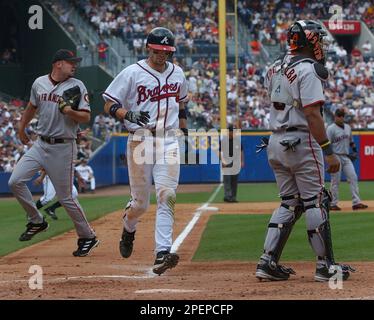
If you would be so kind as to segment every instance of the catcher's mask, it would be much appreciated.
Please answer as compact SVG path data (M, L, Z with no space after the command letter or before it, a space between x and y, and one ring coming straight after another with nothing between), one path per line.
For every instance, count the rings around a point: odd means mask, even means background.
M323 64L325 63L325 48L327 45L326 39L323 38L328 35L327 34L320 24L315 21L311 20L300 20L292 24L288 31L287 37L287 41L291 51L292 52L299 50L306 47L310 49L313 54L316 61Z
M169 29L161 27L158 27L151 30L147 37L146 44L147 47L156 50L165 51L169 52L169 56L171 57L172 55L176 50L176 49L174 45L175 41L175 37L174 35Z

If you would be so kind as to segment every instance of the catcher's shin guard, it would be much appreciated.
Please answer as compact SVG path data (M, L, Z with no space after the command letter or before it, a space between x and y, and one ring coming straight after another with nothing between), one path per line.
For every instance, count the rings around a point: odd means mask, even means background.
M325 260L329 266L335 264L332 242L330 222L329 221L329 211L331 200L331 195L329 191L323 188L320 195L307 199L303 199L304 204L307 215L307 221L309 225L308 232L308 239L316 255L321 259ZM317 221L313 221L313 215L317 217L321 217L321 212L324 220L317 223L317 227L314 227Z
M282 198L282 202L279 208L275 211L271 220L268 226L268 232L265 241L264 250L264 254L268 255L272 261L278 264L280 258L285 245L288 239L293 227L296 222L301 216L304 211L302 204L301 205L299 201L298 196L286 196ZM275 221L282 221L287 221L282 223L275 223Z

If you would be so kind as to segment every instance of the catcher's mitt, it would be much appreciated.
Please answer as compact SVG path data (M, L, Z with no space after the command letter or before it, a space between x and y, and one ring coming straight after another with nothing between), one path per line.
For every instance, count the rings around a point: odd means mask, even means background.
M66 106L70 106L73 110L77 110L80 102L81 96L81 94L80 87L77 85L64 91L58 103L60 112L63 112L63 110Z
M349 159L353 162L356 160L357 160L358 156L357 152L353 152L353 153L348 154Z

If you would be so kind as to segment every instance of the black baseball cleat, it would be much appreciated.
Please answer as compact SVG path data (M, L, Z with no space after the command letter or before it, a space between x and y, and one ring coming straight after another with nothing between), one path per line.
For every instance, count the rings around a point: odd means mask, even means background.
M282 281L288 280L291 274L296 275L295 271L291 268L286 267L281 265L277 265L274 261L270 260L271 261L267 261L263 259L260 259L260 261L257 266L256 271L256 276L259 280Z
M123 258L128 258L131 256L133 249L133 242L135 238L135 231L131 233L126 231L124 227L123 230L123 231L119 245L120 252Z
M47 230L49 226L49 225L43 218L43 222L38 224L37 224L30 222L26 225L26 231L20 235L22 236L19 237L19 241L28 241L32 239L36 234Z
M365 209L369 208L367 207L369 206L361 203L354 205L352 207L353 210L358 210Z
M47 208L44 210L46 214L52 218L54 220L58 220L58 218L54 210L49 208Z
M77 242L78 248L77 250L73 252L73 256L79 257L83 257L88 255L92 250L93 248L97 247L100 242L96 237L92 238L79 238Z
M330 278L336 275L338 274L336 273L341 273L341 279L344 281L348 279L350 275L350 272L355 272L356 270L350 266L349 265L339 264L334 264L336 265L331 265L329 269L325 264L325 266L317 267L315 273L314 280L318 282L324 282L329 281Z
M341 211L342 210L339 206L335 205L331 205L333 206L330 206L330 211Z
M175 253L170 253L167 251L161 251L157 253L156 257L152 271L156 274L160 275L162 274L168 269L174 268L178 263L179 259L179 256Z

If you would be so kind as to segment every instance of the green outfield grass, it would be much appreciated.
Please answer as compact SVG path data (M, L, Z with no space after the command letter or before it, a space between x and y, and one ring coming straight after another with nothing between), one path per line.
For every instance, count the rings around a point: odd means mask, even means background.
M215 261L226 260L257 261L262 253L265 236L270 215L220 215L218 214L211 217L204 232L198 249L193 258L194 261ZM368 213L332 213L331 218L332 234L335 257L337 261L374 261L374 213ZM315 257L309 244L306 231L305 217L303 216L297 223L294 228L282 256L282 261L314 261Z
M243 183L238 185L238 189L237 200L241 202L258 202L279 201L278 194L278 189L276 183ZM360 194L362 200L374 200L374 181L366 181L364 182L359 182L359 186ZM349 184L346 182L341 182L339 189L339 196L340 200L351 200L351 194L349 188ZM224 192L222 188L218 194L214 202L223 202ZM326 186L328 189L331 185L327 182Z
M0 199L0 256L2 256L25 247L71 230L75 227L63 208L59 208L56 212L59 219L56 221L46 218L50 223L50 228L45 232L38 234L33 240L25 242L18 241L19 235L25 230L26 220L24 210L15 199ZM97 196L99 197L81 198L79 200L86 213L88 220L91 221L99 218L111 212L124 208L129 199L129 196ZM176 196L179 203L205 203L210 197L210 192L202 192L200 193L181 193ZM151 203L156 203L156 199L155 194L151 194ZM44 214L44 210L40 211Z
M19 242L18 237L25 229L26 220L24 211L15 199L0 199L0 257L14 251L30 245L47 239L73 229L73 225L71 220L67 215L64 209L61 208L56 211L60 220L56 221L49 219L51 225L48 231L37 235L33 240L26 242ZM123 208L129 199L129 196L96 196L88 198L79 198L90 222L109 213ZM239 189L238 200L243 202L248 201L280 201L277 197L278 190L275 183L257 183L253 184L240 184ZM177 203L204 204L212 194L208 192L198 192L194 193L177 193ZM252 239L252 246L255 242L258 246L256 253L261 251L265 229L264 227L267 223L268 216L251 216L247 219L252 219L250 225L262 227L258 240ZM374 189L374 182L360 182L360 190L363 200L369 199L373 199L374 195L370 191ZM342 183L341 188L341 200L350 200L349 188L347 183ZM238 238L241 231L247 234L248 230L242 230L238 228L231 233L228 231L228 238L232 238L231 235L237 235L233 238ZM233 218L232 223L238 223L239 227L246 224L236 219L246 219L244 215L237 218ZM204 253L197 252L197 259L212 259ZM221 189L214 202L222 202L223 196L223 190ZM235 250L225 250L227 254L232 255L232 259L243 259L235 256ZM155 203L155 195L151 194L151 203ZM368 222L364 226L370 225L371 234L374 226ZM219 229L219 225L214 225L213 229ZM348 232L345 237L352 238ZM212 229L210 225L206 232ZM358 243L357 248L363 247ZM244 255L244 260L249 258ZM362 238L366 233L362 232ZM260 219L257 223L255 219ZM226 218L230 219L231 215ZM299 221L299 225L303 222ZM220 235L217 236L221 239Z

